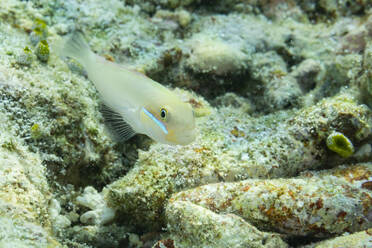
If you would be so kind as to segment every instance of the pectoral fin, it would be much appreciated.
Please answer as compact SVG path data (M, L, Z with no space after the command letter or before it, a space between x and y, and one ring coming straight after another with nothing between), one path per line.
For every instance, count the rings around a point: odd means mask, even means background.
M129 139L135 135L136 133L128 123L126 123L122 116L118 113L113 110L108 106L104 104L102 104L101 108L101 112L105 120L105 123L109 128L114 137L117 141L125 141Z

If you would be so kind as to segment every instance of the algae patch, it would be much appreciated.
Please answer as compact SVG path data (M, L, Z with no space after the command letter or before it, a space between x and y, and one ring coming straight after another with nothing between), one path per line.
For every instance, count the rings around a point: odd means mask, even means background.
M343 134L339 132L333 132L333 133L329 135L326 141L327 147L341 156L345 158L347 158L351 156L354 152L354 147L351 141Z

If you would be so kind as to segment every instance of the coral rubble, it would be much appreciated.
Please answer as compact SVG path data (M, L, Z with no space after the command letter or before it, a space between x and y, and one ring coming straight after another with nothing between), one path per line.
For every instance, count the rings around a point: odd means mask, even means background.
M232 0L215 2L195 0L127 0L89 1L1 0L0 16L0 247L183 247L330 247L348 243L352 247L363 247L371 243L372 204L371 199L372 179L372 3L366 0L350 1L323 0L319 1L253 1ZM139 134L124 144L113 139L105 125L100 110L102 100L80 64L58 53L61 40L76 30L82 31L94 52L106 59L142 73L167 86L193 107L199 133L196 141L187 146L170 146L156 143Z

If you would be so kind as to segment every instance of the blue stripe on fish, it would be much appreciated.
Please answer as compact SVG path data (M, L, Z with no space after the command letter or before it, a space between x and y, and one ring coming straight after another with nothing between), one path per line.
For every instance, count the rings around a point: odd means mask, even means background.
M146 109L143 107L142 109L146 115L152 119L162 130L165 134L168 134L168 131L165 125L160 121L151 113Z

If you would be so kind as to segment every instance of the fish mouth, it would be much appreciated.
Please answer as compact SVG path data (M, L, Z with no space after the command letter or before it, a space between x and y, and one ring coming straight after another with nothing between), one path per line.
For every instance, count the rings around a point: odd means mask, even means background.
M187 145L194 141L196 139L197 133L195 129L189 129L187 130L182 130L175 132L169 132L166 138L167 141L173 144L183 145Z

